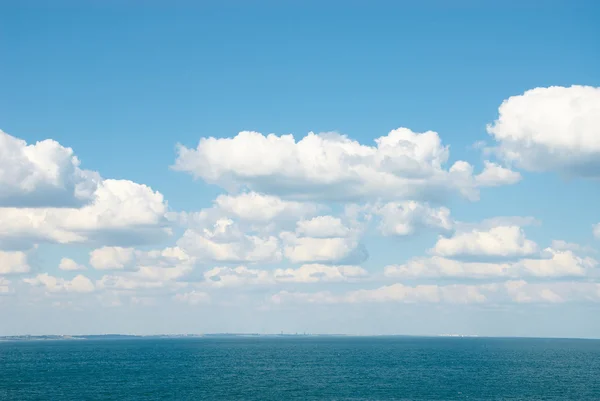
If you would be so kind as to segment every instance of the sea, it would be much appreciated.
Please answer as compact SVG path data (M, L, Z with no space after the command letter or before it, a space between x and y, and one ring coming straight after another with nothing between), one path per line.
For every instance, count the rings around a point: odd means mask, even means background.
M600 340L488 338L354 337L235 337L231 338L104 339L0 342L0 400L78 400L404 400L561 400L600 400Z

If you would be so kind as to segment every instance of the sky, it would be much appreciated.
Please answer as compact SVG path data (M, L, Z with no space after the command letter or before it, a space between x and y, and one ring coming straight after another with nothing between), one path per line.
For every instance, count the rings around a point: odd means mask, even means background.
M591 1L459 2L187 2L0 2L0 131L0 334L157 334L226 332L383 334L581 337L600 337L600 182L600 6Z

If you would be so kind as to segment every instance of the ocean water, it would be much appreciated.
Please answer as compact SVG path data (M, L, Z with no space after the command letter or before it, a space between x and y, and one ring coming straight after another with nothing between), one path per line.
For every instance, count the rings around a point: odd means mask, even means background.
M0 342L0 400L7 400L340 400L600 400L600 341L587 340L539 339L436 338L380 337L376 338L215 338Z

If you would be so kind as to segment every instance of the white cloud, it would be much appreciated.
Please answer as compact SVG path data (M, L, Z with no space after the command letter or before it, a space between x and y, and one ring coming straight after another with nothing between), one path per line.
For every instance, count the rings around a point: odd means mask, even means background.
M219 219L212 229L206 229L201 230L191 229L186 230L183 236L178 240L177 245L188 254L202 261L211 261L237 263L266 262L276 262L282 259L279 241L275 236L264 236L250 235L243 233L231 219Z
M47 292L54 293L66 292L67 293L87 293L95 291L95 287L90 279L82 275L75 276L72 280L68 280L52 276L46 273L41 274L33 278L25 278L23 281L33 286L39 286L44 288Z
M432 228L445 231L452 230L454 223L450 215L450 210L444 207L434 208L428 205L413 201L407 201L405 202L391 202L381 205L375 205L369 208L371 212L380 217L379 231L384 235L396 235L400 236L411 235L421 228Z
M7 134L0 130L0 206L33 207L60 207L81 205L93 200L93 194L100 179L96 173L79 169L79 160L75 157L71 148L65 148L55 141L49 139L29 145L24 141Z
M275 196L261 194L254 192L249 192L240 194L236 196L228 195L219 195L215 201L215 207L229 216L235 217L244 220L263 223L272 221L280 218L284 219L295 218L315 214L319 207L314 203L287 201Z
M336 294L326 291L310 293L306 292L292 292L284 290L271 296L270 301L275 304L299 303L304 304L344 304L367 303L386 303L390 302L409 303L479 304L486 303L549 303L572 302L600 302L600 284L594 283L572 282L528 283L521 280L516 281L508 281L503 284L492 284L470 285L460 284L442 285L427 285L407 286L399 283L372 289L365 289Z
M336 266L316 264L306 264L297 268L293 268L270 270L252 269L245 266L239 266L234 268L228 267L216 267L204 273L205 282L212 287L232 287L256 285L272 285L280 283L310 283L344 281L355 279L367 276L369 274L364 269L358 266L344 265Z
M385 266L384 273L386 277L409 278L454 277L477 278L504 277L521 277L525 276L540 277L557 277L584 276L589 275L598 264L596 260L588 257L584 258L576 255L571 250L557 250L548 247L542 252L543 257L535 258L526 258L507 263L471 262L459 261L437 256L429 258L415 258L402 265Z
M143 243L163 238L170 233L165 216L168 207L161 194L144 185L125 180L103 180L94 192L91 203L81 208L0 208L0 219L3 223L0 227L0 246L22 248L27 248L36 242L73 243L105 243L109 244L132 243Z
M598 239L600 239L600 223L598 223L593 226L593 235Z
M0 295L4 295L9 294L11 293L11 289L10 287L11 281L4 278L0 277Z
M318 216L308 220L302 220L297 222L296 234L303 236L318 238L344 237L350 234L350 229L343 224L340 218L329 216Z
M487 301L486 292L494 292L497 288L492 285L461 285L457 284L444 286L432 285L419 285L412 287L398 283L392 285L380 287L375 289L365 289L352 291L339 295L335 295L330 292L323 292L309 293L281 291L271 297L270 301L277 304L292 303L314 303L321 304L350 303L391 302L414 303L453 303L457 304L474 303L482 303Z
M91 266L98 270L118 270L133 269L137 266L134 265L135 259L135 248L111 247L104 247L92 251L90 254L90 258L89 262Z
M503 285L510 299L515 302L520 303L551 303L574 302L600 302L600 284L595 283L575 282L532 283L528 283L522 280L508 281Z
M334 263L349 259L360 259L361 255L357 254L359 244L357 239L354 237L313 238L314 237L298 237L295 233L285 232L280 235L284 244L284 254L287 259L294 263L321 262Z
M536 243L526 238L522 229L517 226L497 226L486 231L476 229L466 232L457 232L451 238L440 237L431 252L437 255L447 257L465 257L480 256L510 258L531 255L539 251Z
M323 281L346 281L367 276L368 272L364 269L358 266L348 265L342 265L336 266L317 264L307 264L294 269L290 268L286 269L277 269L274 274L275 278L278 282L311 283Z
M488 133L497 141L497 147L489 149L508 162L530 171L555 171L569 175L600 177L600 87L576 86L537 88L527 91L521 95L511 97L503 102L499 109L499 118L487 127Z
M28 258L26 253L20 251L12 252L8 252L0 251L0 275L17 274L24 273L28 273L31 269L28 263Z
M504 185L511 185L519 182L522 178L521 174L513 171L505 167L503 167L495 163L488 161L484 161L484 169L482 173L478 174L475 178L475 182L482 187L492 187Z
M273 284L274 280L269 271L256 269L251 269L245 266L239 266L234 268L228 267L216 267L204 273L205 282L211 286L220 288L227 287L235 287L249 285Z
M81 265L69 258L62 258L59 264L59 268L60 270L69 271L77 271L86 270L86 267L83 265Z
M179 302L186 303L192 305L205 304L210 302L210 297L207 293L194 291L183 293L175 294L173 298Z
M400 199L422 199L439 198L447 193L460 192L473 199L478 198L477 183L473 175L472 166L463 161L456 162L448 171L444 168L449 156L448 146L443 146L437 133L430 131L423 133L415 133L405 128L399 128L375 140L375 146L367 146L335 133L309 134L297 142L292 135L275 136L245 131L232 138L202 138L194 150L179 145L177 159L173 168L229 190L244 188L264 193L275 194L301 199L362 199L378 197ZM506 179L507 174L496 175L496 183ZM488 186L492 180L487 179L482 182Z

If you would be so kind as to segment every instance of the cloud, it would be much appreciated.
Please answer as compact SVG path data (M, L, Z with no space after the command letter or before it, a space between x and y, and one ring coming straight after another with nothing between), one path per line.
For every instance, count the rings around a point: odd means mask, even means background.
M161 194L144 185L125 180L103 180L95 190L91 203L80 208L0 208L0 219L3 223L0 227L0 247L22 249L31 247L34 243L45 242L65 244L74 243L122 245L120 244L142 244L163 239L171 233L165 215L168 208Z
M97 173L79 169L79 162L72 149L63 147L57 142L49 139L29 145L24 141L14 137L0 130L0 207L68 207L79 206L91 201L100 178Z
M90 258L89 262L91 266L98 270L116 270L135 269L135 249L131 248L115 247L104 247L92 251L90 254Z
M359 246L358 240L353 237L316 238L310 237L298 237L295 233L285 232L280 235L284 244L283 248L285 257L293 263L320 262L326 262L333 263L342 261L352 257Z
M384 276L398 278L424 278L447 277L478 278L509 277L521 277L525 276L536 277L583 277L589 275L598 264L596 260L588 257L579 257L569 250L559 250L548 248L542 252L543 257L533 258L526 258L515 261L503 263L477 262L471 262L459 261L437 256L426 258L415 258L402 265L391 265L384 268Z
M313 203L289 201L283 200L276 196L260 194L255 192L247 192L235 196L229 195L219 195L214 202L216 208L229 216L238 218L243 220L262 223L269 222L278 219L293 219L317 213L319 206Z
M282 257L279 240L273 236L265 236L249 235L242 232L233 220L224 218L217 221L211 229L187 229L176 245L185 252L201 261L210 262L210 261L236 263L271 262L280 261Z
M428 205L413 201L407 201L403 202L391 202L380 205L375 205L368 208L374 214L380 218L379 229L381 234L387 236L391 235L402 236L411 235L420 229L428 228L432 228L437 230L448 231L453 229L454 223L450 215L450 210L444 207L434 208Z
M598 239L600 239L600 223L596 223L598 224L593 225L593 235Z
M407 303L452 303L456 304L477 303L482 303L487 301L485 293L491 291L495 291L495 285L461 285L457 284L444 286L432 285L418 285L413 287L398 283L392 285L380 287L375 289L363 289L349 292L339 295L335 295L327 291L311 293L281 291L273 295L270 299L274 304L294 303L341 304L370 303L398 302Z
M487 131L496 140L496 146L488 149L507 162L529 171L553 171L572 176L593 177L600 177L600 88L574 85L570 87L555 86L546 88L537 88L527 91L521 95L510 97L500 105L498 119L487 127Z
M517 226L498 226L485 231L476 229L466 232L457 232L451 238L440 237L431 252L432 253L439 256L459 258L462 257L490 257L511 258L531 255L539 251L536 243L526 238L522 229Z
M184 293L176 294L173 297L175 300L180 302L185 303L192 305L205 304L210 303L210 297L207 293L194 291Z
M398 283L373 289L362 289L339 294L334 294L328 291L314 292L292 292L283 290L271 296L269 300L274 304L346 304L369 303L411 303L440 304L533 303L590 302L600 302L600 284L594 283L570 282L530 283L520 280L498 284L464 285L466 284L408 286Z
M511 185L519 182L522 178L521 174L513 171L505 167L503 167L495 163L488 161L484 161L484 169L482 173L478 174L475 178L475 182L482 187L493 187L505 185Z
M204 273L205 283L213 287L234 287L256 285L272 285L284 283L303 283L336 282L347 281L367 276L368 274L364 269L358 266L344 265L336 266L317 264L306 264L297 268L293 268L270 270L252 269L245 266L239 266L234 268L228 267L216 267Z
M180 247L171 247L160 250L143 251L132 248L112 247L103 247L90 252L90 263L96 270L120 270L139 271L142 269L152 267L168 269L183 265L193 265L196 259L185 253Z
M69 258L62 258L60 261L59 265L59 269L65 271L77 271L86 270L86 267L83 265L81 265Z
M11 281L4 278L0 277L0 295L3 295L10 294L12 291L10 287Z
M265 136L256 132L244 131L232 138L202 138L195 150L180 145L173 169L186 172L209 183L218 185L230 191L246 188L255 191L306 200L354 200L378 198L411 199L440 199L451 192L459 192L472 199L478 198L478 183L474 177L472 166L461 160L448 169L444 168L449 156L448 146L443 146L437 133L430 131L423 133L415 133L405 128L399 128L375 140L375 146L363 145L337 133L309 134L297 142L292 135L277 136L273 134ZM495 168L495 173L484 173L482 184L499 184L510 175ZM514 182L514 176L508 179Z
M33 278L26 278L22 281L33 286L43 287L48 293L87 293L95 291L95 287L90 279L82 275L77 275L71 280L51 276L47 273L39 274Z
M535 283L528 283L522 280L507 281L504 285L505 290L512 301L518 303L552 303L575 302L600 302L600 284L595 283L573 282Z
M343 224L341 219L333 216L318 216L308 220L301 220L297 222L297 226L296 233L303 236L317 238L344 237L350 235L350 229Z
M24 273L28 273L31 269L28 263L28 258L26 253L21 251L13 252L8 252L0 251L0 275L19 274Z

